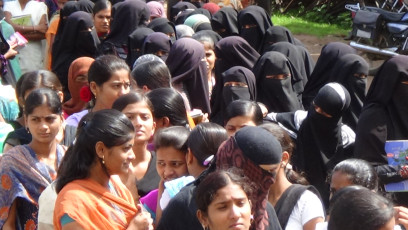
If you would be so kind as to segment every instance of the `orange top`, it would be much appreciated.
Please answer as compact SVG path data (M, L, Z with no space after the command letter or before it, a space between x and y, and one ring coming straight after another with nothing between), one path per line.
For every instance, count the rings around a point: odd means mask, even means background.
M45 69L51 71L51 67L52 53L51 54L52 48L52 44L50 44L54 41L55 35L56 35L60 19L59 14L58 14L54 16L53 17L50 22L47 32L45 34L47 44L46 45L46 52L44 64Z
M118 176L111 176L110 182L111 182L116 191L117 195L113 194L109 190L98 183L90 179L78 180L73 181L64 186L58 195L55 205L54 216L54 228L58 230L62 228L60 220L66 214L80 225L86 230L101 229L112 229L117 230L126 229L128 225L137 213L138 211L134 204L133 198L129 190L123 185Z

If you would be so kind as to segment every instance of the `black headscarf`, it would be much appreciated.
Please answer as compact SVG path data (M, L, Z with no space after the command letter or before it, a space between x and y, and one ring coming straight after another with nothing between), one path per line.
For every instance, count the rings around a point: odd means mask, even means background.
M187 95L191 105L191 108L196 108L200 109L205 113L210 113L209 93L208 86L207 75L204 46L199 42L191 38L181 38L173 44L166 62L172 76L172 83L176 85L182 85L184 91Z
M256 101L257 94L256 91L256 83L255 76L251 70L247 68L240 66L235 66L222 73L222 80L221 84L222 88L222 93L219 97L220 105L217 110L213 110L211 115L213 120L215 120L221 124L223 123L224 114L226 109L230 102L241 99L246 100ZM248 87L238 86L223 86L227 82L237 82L244 83Z
M238 24L238 11L231 7L223 7L218 11L214 14L211 20L211 24L214 31L216 32L222 37L234 36L239 35Z
M294 45L297 45L304 46L299 40L294 37L290 30L285 27L281 26L273 26L268 29L265 33L263 44L263 49L264 51L271 45L278 42L288 42Z
M257 79L258 101L263 102L270 112L290 112L303 109L300 99L292 84L292 77L294 74L293 67L289 60L282 54L274 51L270 51L261 56L254 67L254 73ZM286 78L281 80L279 79L269 79L265 76L274 75L278 75L280 74L284 74L291 75Z
M276 51L281 53L285 55L290 61L293 65L293 68L294 74L292 77L292 83L294 87L295 91L298 95L302 94L305 86L307 82L307 76L305 63L301 52L299 49L299 47L292 44L288 42L278 42L273 44L269 47L268 51Z
M241 168L246 176L254 183L258 186L254 197L252 209L253 213L253 221L250 228L252 230L259 230L274 229L274 223L271 223L272 219L266 212L268 202L267 199L269 188L275 181L275 179L273 175L260 167L259 165L269 165L277 164L281 161L282 151L281 146L274 136L269 132L259 127L248 126L239 130L235 135L231 137L222 144L221 145L216 155L216 166L217 170L223 170L233 167Z
M52 71L56 73L65 90L68 91L68 72L70 64L77 58L86 56L89 57L95 57L96 55L97 47L99 43L99 39L95 30L93 27L93 21L92 16L88 13L81 11L77 11L79 12L72 13L67 19L65 27L63 33L61 37L61 45L58 50L59 52L54 53L53 58L53 65ZM88 30L92 27L92 31Z
M169 16L169 20L173 22L177 21L176 20L176 16L181 12L186 10L187 9L192 9L192 11L190 13L194 10L195 10L198 8L192 4L193 3L181 1L171 7ZM188 14L184 15L187 16L188 16ZM181 25L184 21L181 23L180 23Z
M254 49L261 53L262 50L263 43L263 38L267 30L273 25L269 15L264 9L258 6L252 5L244 9L238 13L238 24L239 32L240 36L244 38ZM252 27L244 28L249 25L255 25Z
M159 51L163 51L163 55L159 57L164 61L167 59L172 43L169 37L165 34L161 32L155 32L151 34L150 34L145 38L142 50L143 54L155 54L158 56L156 53Z
M333 67L332 75L329 81L332 82L337 82L343 85L350 93L351 99L351 103L349 109L344 112L342 119L343 123L356 130L358 119L360 115L365 97L367 78L361 78L358 76L353 76L356 74L363 74L367 77L369 69L369 64L361 56L354 54L346 54L338 59L337 63Z
M95 3L89 0L81 0L77 1L77 2L79 10L80 11L84 11L89 13L93 13L93 9L95 4L93 4Z
M222 81L222 73L226 71L230 68L236 66L242 66L249 69L253 67L260 56L257 51L252 48L244 39L238 36L230 36L220 40L216 45L214 50L217 58L215 64L215 74L216 82L212 92L211 101L211 108L216 110L216 112L220 110L222 94L222 84L220 84ZM221 124L223 123L222 119L219 121L212 120L213 116L211 113L210 118L213 122Z
M188 17L193 15L196 14L202 14L204 15L210 20L212 17L211 13L206 9L202 8L199 8L191 12L188 16Z
M338 42L330 42L323 47L320 55L311 76L310 76L306 85L304 89L303 96L303 105L305 109L308 109L311 105L313 99L316 95L320 88L328 82L332 72L333 67L340 57L344 56L343 55L351 53L356 54L356 50L350 46L344 43Z
M141 56L142 54L142 50L144 41L146 37L150 34L154 33L153 29L142 27L137 29L128 36L128 54L126 60L127 64L131 67L132 67L137 58Z
M319 91L314 99L314 103L327 113L333 117L327 117L317 112L313 106L309 108L307 116L301 125L298 132L296 148L293 155L292 160L294 167L301 171L305 172L308 181L317 188L323 199L327 204L329 196L329 188L326 179L331 170L336 164L344 159L344 155L341 132L341 117L343 112L348 108L350 101L350 96L348 92L344 87L337 83L330 83L323 86Z
M57 54L61 51L58 49L63 48L60 41L61 40L65 25L68 16L77 11L79 11L79 5L77 1L68 1L60 11L60 18L57 30L52 47L52 66L55 61L53 56Z
M139 27L145 27L150 17L150 11L146 3L140 0L130 0L119 3L121 4L116 8L114 17L111 26L111 30L107 36L104 42L109 42L113 44L126 45L128 36Z
M175 25L167 19L165 18L155 18L149 23L147 27L151 29L156 32L161 32L168 35L172 34L171 40L173 42L177 39Z
M404 140L408 139L408 84L408 57L404 55L395 56L388 60L382 65L371 84L357 125L356 135L355 152L356 156L370 162L376 166L387 164L387 156L384 148L386 140Z

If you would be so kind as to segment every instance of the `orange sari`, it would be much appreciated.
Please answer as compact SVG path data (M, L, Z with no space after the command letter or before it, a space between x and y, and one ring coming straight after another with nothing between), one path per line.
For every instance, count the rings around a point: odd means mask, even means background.
M118 176L111 176L110 181L117 192L117 196L113 194L107 189L93 180L88 179L80 180L76 180L69 183L61 190L57 198L54 213L54 226L57 230L62 228L60 220L66 214L80 225L86 230L97 229L126 229L129 223L138 212L134 204L133 197L127 188L123 185Z

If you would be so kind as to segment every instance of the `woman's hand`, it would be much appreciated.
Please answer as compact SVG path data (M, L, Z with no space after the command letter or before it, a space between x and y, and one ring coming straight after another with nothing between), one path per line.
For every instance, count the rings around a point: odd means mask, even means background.
M45 23L40 23L39 25L35 26L35 29L34 30L45 34L46 33L48 29L48 25Z
M402 165L399 171L399 174L402 178L407 179L408 177L408 167L407 165L403 165L403 167Z
M129 224L128 228L126 229L131 230L153 230L153 220L148 212L142 211L142 208L140 204L136 206L137 207L139 211L138 213L132 220Z
M405 227L405 229L408 229L408 208L401 206L398 206L394 207L395 214L395 218L396 224L397 224L401 225Z
M4 57L7 59L11 59L15 57L18 53L16 50L13 49L16 48L18 44L16 43L14 43L14 44L10 46L9 50L4 54Z

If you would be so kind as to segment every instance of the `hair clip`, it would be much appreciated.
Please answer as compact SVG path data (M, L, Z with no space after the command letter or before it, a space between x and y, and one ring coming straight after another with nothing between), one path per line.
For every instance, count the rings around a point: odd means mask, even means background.
M209 157L204 160L203 164L204 166L208 166L210 164L214 157L214 155L210 155Z

